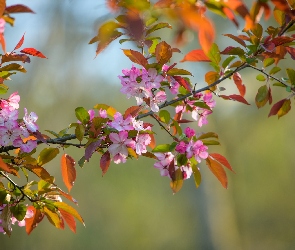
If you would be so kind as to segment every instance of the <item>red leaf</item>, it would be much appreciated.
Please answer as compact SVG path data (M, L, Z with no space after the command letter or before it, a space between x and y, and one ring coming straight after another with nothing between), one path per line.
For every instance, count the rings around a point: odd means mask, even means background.
M287 51L291 56L292 59L295 60L295 48L287 46L285 47Z
M245 104L250 105L243 97L239 95L234 94L232 95L227 96L225 95L220 95L220 97L226 100L232 100L240 102Z
M186 54L185 56L180 62L188 61L205 62L209 62L211 61L207 55L206 55L202 49L197 49L199 50L193 50Z
M150 136L151 140L150 144L148 146L152 149L154 149L156 145L156 142L153 134L148 135Z
M9 13L36 13L28 7L24 5L20 4L15 4L17 5L13 5L6 7L5 11L6 10Z
M20 52L34 56L42 58L48 58L39 51L33 48L25 48L20 51Z
M234 172L234 171L231 166L230 164L225 157L217 153L212 153L209 155L212 159L213 158L226 167L233 172Z
M225 34L223 35L229 37L237 42L243 46L246 47L246 43L243 41L245 40L243 40L237 36L230 34Z
M143 66L144 67L148 64L147 60L140 52L129 49L130 50L124 49L123 50L124 54L133 62Z
M76 223L73 215L72 215L66 211L60 208L58 208L58 209L61 214L63 218L66 222L70 229L75 233L76 233Z
M110 165L111 160L109 151L106 151L102 156L100 160L100 167L102 170L103 176L106 173Z
M128 108L125 112L123 117L124 117L125 120L128 116L129 115L133 116L131 117L136 117L142 108L143 107L137 106L132 106Z
M38 224L39 223L43 220L44 216L44 214L42 214L40 210L38 210L33 206L29 206L28 205L27 210L32 210L34 215L30 218L25 218L25 222L26 230L27 234L29 235L32 231Z
M217 178L220 182L224 188L227 188L228 182L226 173L221 164L212 158L208 157L206 160L206 163L209 168L211 171Z
M283 99L273 105L269 113L268 117L273 116L271 115L276 115L280 109L283 105L286 99Z
M179 76L173 76L174 79L182 86L189 91L191 91L191 88L187 81L183 78Z
M64 183L68 189L70 191L74 184L74 182L76 179L76 174L75 163L74 159L70 156L66 154L63 154L61 160L61 168L63 180Z
M275 104L273 106L271 109L269 114L268 117L278 114L278 118L279 118L286 114L290 111L291 107L291 103L290 99L284 99L282 100L281 100Z
M13 51L18 49L23 45L24 39L24 35L26 34L24 34L18 43L13 50Z
M246 86L242 83L242 80L241 75L237 72L233 74L233 78L234 82L238 89L241 96L244 97L245 95L246 90Z

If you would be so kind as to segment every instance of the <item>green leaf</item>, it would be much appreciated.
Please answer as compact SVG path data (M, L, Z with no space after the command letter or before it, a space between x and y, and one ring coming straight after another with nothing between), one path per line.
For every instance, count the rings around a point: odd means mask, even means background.
M260 74L259 73L256 77L257 80L260 81L265 81L266 79L264 75Z
M282 68L276 66L274 67L270 70L269 74L272 75L280 71L281 69Z
M225 69L230 63L232 61L237 57L234 56L230 56L226 58L222 64L222 67Z
M0 72L15 71L19 71L25 73L27 72L23 66L19 64L15 63L10 63L12 64L9 64L5 66L0 68Z
M295 85L295 70L291 69L292 68L287 68L286 71L288 75L290 82L292 85Z
M218 135L216 133L212 132L207 132L209 133L205 133L201 135L197 138L199 140L209 138L217 138L218 140Z
M198 167L194 164L191 165L192 168L194 179L196 187L197 188L200 186L201 182L201 174L199 168L196 168Z
M80 142L83 140L85 132L85 126L84 128L83 124L77 124L75 131L75 134L77 138Z
M169 124L171 118L170 113L166 110L162 110L159 112L159 116L162 122L166 122L164 123Z
M219 65L219 64L221 60L220 52L218 47L217 44L213 43L207 55L211 61L212 62L217 65Z
M39 167L40 166L41 166L45 164L55 158L59 153L59 149L57 148L44 148L40 153L38 157L37 163Z
M191 75L192 77L192 73L188 71L183 69L173 68L171 69L166 73L171 76L180 75Z
M172 26L170 24L166 23L159 23L154 25L146 31L146 35L148 35L153 32L157 30L165 28L170 28L171 30Z
M159 144L161 145L157 145L152 151L153 152L170 152L170 144Z
M13 215L18 221L22 221L24 218L26 214L27 208L24 204L18 204L14 206L10 206L10 210Z
M188 160L185 154L179 154L177 158L177 165L180 166L186 165Z
M220 145L220 142L219 142L215 140L205 140L203 139L202 141L204 145Z
M173 121L173 125L175 128L179 136L180 135L181 137L182 133L182 130L178 122L174 120Z
M267 67L273 64L275 61L273 58L266 58L263 62L263 66L266 67Z
M258 90L258 92L255 99L256 105L259 108L263 107L267 102L269 98L269 91L266 85L261 86Z
M0 84L0 94L6 94L9 88L7 88L9 87L4 84Z
M88 112L85 108L81 107L77 107L75 110L75 114L77 118L81 123L86 124L89 122L90 118L90 116Z
M195 101L194 106L209 110L211 110L211 109L205 102L201 101L197 102L196 103Z

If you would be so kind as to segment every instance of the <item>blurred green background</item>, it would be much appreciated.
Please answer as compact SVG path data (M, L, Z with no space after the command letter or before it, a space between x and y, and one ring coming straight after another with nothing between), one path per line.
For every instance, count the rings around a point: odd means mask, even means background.
M294 111L279 120L275 117L267 118L269 107L258 110L253 100L261 83L255 80L256 72L246 71L241 74L247 87L246 98L252 106L217 99L217 106L209 119L209 125L200 128L194 127L199 131L215 131L220 135L221 147L211 147L211 152L218 152L226 156L237 174L228 172L229 186L225 191L203 162L200 166L203 178L200 189L196 189L193 179L188 180L180 192L173 195L169 187L169 180L160 176L159 171L154 169L152 160L142 159L129 161L125 164L111 166L107 174L102 178L99 166L99 157L95 156L81 169L77 166L77 180L71 193L79 202L77 209L85 220L86 228L77 222L77 234L72 233L69 229L59 230L50 225L46 218L28 237L23 228L14 227L11 238L0 234L0 249L19 249L41 250L61 249L65 250L92 249L202 249L230 250L249 249L295 249L295 202L294 195L295 185L294 130L295 126ZM25 65L28 73L14 76L9 84L10 92L19 91L21 98L21 107L27 107L29 111L35 111L39 116L38 124L43 131L47 129L59 131L75 120L74 110L78 105L89 109L98 103L106 103L113 106L122 112L129 106L135 104L135 100L128 100L119 92L120 83L117 77L123 68L127 68L132 65L119 49L128 47L114 43L95 59L95 46L87 44L95 34L98 25L109 17L103 1L77 0L52 1L48 0L39 1L35 0L11 1L7 0L7 4L22 3L32 8L37 14L17 14L14 28L7 27L5 34L9 52L26 31L24 47L33 47L43 52L49 59L33 58L29 65ZM220 36L225 33L236 33L233 24L221 18L213 17L217 24L217 42L222 50L231 43L230 39ZM180 67L186 67L194 73L193 82L198 82L198 86L204 86L204 73L209 70L208 65L197 63L183 63ZM198 47L196 36L189 34L191 45L181 50L184 53L174 58L176 63L190 50ZM60 175L59 159L47 166L48 171L55 176ZM65 150L77 160L83 155L82 150L70 149ZM222 85L231 93L238 93L233 84L229 81ZM282 91L274 95L275 102L288 95ZM168 136L160 131L159 136L169 140ZM172 31L166 31L168 41L172 36ZM65 189L59 176L57 182ZM290 61L286 60L283 65L290 65Z

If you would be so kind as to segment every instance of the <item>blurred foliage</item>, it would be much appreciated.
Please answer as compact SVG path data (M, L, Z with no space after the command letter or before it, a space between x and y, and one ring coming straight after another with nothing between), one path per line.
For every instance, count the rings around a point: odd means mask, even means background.
M163 179L153 167L153 161L146 159L135 160L122 165L112 165L106 175L102 178L98 157L93 157L90 163L85 165L83 169L77 169L77 180L71 193L79 202L78 210L85 220L86 228L78 223L76 235L69 230L59 231L47 223L41 223L31 235L27 236L23 228L13 227L14 232L10 238L0 234L0 249L40 249L44 250L55 249L218 249L294 249L295 241L295 202L293 194L295 187L294 180L294 145L293 134L295 122L292 114L278 120L274 117L267 119L268 109L257 110L254 100L255 92L250 93L250 86L247 96L252 106L218 100L214 114L210 117L208 131L216 131L219 135L223 152L232 164L236 174L229 174L229 188L225 191L203 164L201 168L204 181L197 191L193 180L188 180L181 193L172 196L167 180ZM40 128L56 130L62 129L75 119L74 109L78 106L91 107L98 103L107 103L113 106L119 106L122 112L131 102L119 93L119 82L116 78L126 60L122 52L112 46L94 60L95 48L86 44L94 31L93 26L94 19L87 17L87 10L92 8L101 14L102 3L70 1L63 3L46 1L36 8L27 1L29 6L37 13L33 18L33 22L41 22L43 27L36 27L36 34L26 34L32 39L26 43L41 50L50 59L46 60L33 60L26 75L12 80L11 89L18 90L22 97L21 104L39 114ZM243 79L254 84L256 90L260 83L249 72L249 76L243 75ZM50 163L51 174L61 173L58 161ZM16 42L26 30L24 24L16 23L18 35ZM80 150L72 149L67 152L77 159L82 156ZM216 29L221 33L227 33L228 26L221 26ZM196 79L202 70L194 68ZM83 20L78 13L84 9ZM197 82L203 82L203 78L199 78ZM41 38L36 37L39 31Z

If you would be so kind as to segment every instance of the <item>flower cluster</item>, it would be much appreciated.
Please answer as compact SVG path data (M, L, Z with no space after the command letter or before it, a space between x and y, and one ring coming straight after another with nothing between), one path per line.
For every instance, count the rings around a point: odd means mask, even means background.
M114 120L108 123L109 127L116 129L119 133L110 133L109 138L112 143L107 150L113 155L113 159L116 164L125 163L128 156L128 148L135 150L136 154L140 155L147 152L146 146L151 143L151 138L149 134L151 128L148 124L144 124L143 121L137 120L129 114L125 120L122 115L118 111L114 116ZM132 138L128 138L128 131L135 131L135 136L132 136Z
M173 178L172 174L179 168L181 169L183 179L187 179L191 177L192 171L191 165L195 162L201 163L201 159L206 159L209 155L207 151L208 147L204 145L202 141L197 139L195 135L195 131L188 127L185 130L186 138L178 143L175 148L176 153L175 156L172 152L162 153L154 153L158 160L154 165L155 168L159 169L162 176L169 176L172 180Z
M144 101L150 107L153 112L159 112L159 104L165 102L167 98L165 91L160 90L155 95L155 91L161 87L161 83L164 79L163 75L158 74L157 70L153 68L147 70L143 68L141 70L133 66L130 70L122 70L123 76L118 76L121 81L122 87L120 91L126 95L128 99L131 97L135 97L136 101L137 101L137 105L142 105Z
M24 152L30 152L37 147L37 141L33 139L24 140L29 137L32 133L37 132L38 128L36 121L38 117L34 112L28 113L26 107L24 110L25 114L22 120L18 120L19 112L18 112L20 97L16 91L15 93L11 94L9 98L0 100L0 145L3 146L14 145L12 146L19 147Z
M24 219L20 220L22 221L17 220L13 215L12 217L9 207L7 204L3 204L1 205L0 206L0 233L6 234L7 232L11 232L12 230L11 225L13 225L16 223L21 227L25 226L25 220L26 218L30 218L34 215L32 210L28 209L27 210Z
M194 96L194 98L196 98L200 100L202 98L203 103L205 104L205 108L200 107L196 105L196 100L192 99L193 100L187 100L184 104L180 105L179 105L175 108L175 112L178 113L191 112L192 114L192 118L197 121L198 121L198 126L201 127L207 124L208 122L206 117L212 113L212 108L214 108L216 104L215 100L211 99L213 97L211 92L206 92L205 94L199 93Z

